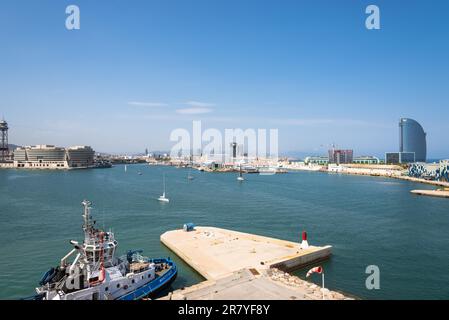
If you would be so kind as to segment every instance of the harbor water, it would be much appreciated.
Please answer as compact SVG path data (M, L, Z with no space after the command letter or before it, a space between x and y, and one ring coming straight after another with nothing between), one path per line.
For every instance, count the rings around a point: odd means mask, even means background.
M99 227L112 228L119 242L119 252L124 253L129 249L143 249L145 255L152 257L171 256L179 265L179 276L172 285L172 290L203 281L201 277L160 243L159 237L164 231L181 228L184 223L192 222L198 225L213 226L300 242L301 231L307 230L310 245L333 245L333 256L324 264L326 287L365 299L449 299L449 199L416 196L409 192L413 189L431 189L432 187L411 182L378 177L355 176L312 172L297 172L267 176L254 174L246 175L244 182L237 182L237 174L204 173L192 170L193 180L188 179L189 170L170 167L139 165L128 165L127 172L121 165L108 169L63 171L0 170L0 299L16 299L33 294L42 274L58 262L71 248L69 240L81 240L82 209L81 200L90 199L94 206L92 213ZM368 275L365 271L371 264L380 268L380 290L368 290L364 284ZM165 173L168 204L156 201L162 192L162 180ZM294 273L304 278L307 270L299 270ZM320 276L311 280L320 283Z

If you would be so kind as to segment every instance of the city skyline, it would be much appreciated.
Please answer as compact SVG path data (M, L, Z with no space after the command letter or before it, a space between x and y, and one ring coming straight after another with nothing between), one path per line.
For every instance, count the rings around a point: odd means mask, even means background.
M326 2L302 2L286 1L282 7L271 1L257 6L255 1L195 2L172 5L162 1L133 1L134 6L114 1L103 4L76 0L81 12L81 30L68 31L64 25L67 0L56 5L50 1L35 3L17 1L0 5L0 37L5 47L0 56L2 94L0 100L0 116L4 116L10 125L9 143L20 145L50 144L57 145L90 145L98 152L133 153L145 150L169 150L173 143L169 141L170 132L177 128L191 129L193 120L201 120L206 128L279 128L279 153L326 154L330 145L351 149L358 155L379 155L398 150L398 120L403 117L417 120L427 133L428 158L448 158L449 143L442 138L447 131L449 67L449 45L443 40L449 29L443 22L449 5L442 1L427 3L411 1L405 6L399 2L376 1L381 11L381 30L366 30L365 25L367 0L353 6Z

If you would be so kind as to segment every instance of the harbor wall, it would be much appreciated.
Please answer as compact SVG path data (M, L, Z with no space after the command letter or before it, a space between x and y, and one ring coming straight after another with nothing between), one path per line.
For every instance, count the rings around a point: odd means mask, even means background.
M428 180L421 178L417 178L408 176L406 170L400 166L390 165L361 165L351 164L349 165L330 165L328 168L328 172L357 175L374 176L391 178L414 182L427 184L437 186L449 187L449 182L432 180Z
M324 246L318 251L312 252L306 255L302 256L297 256L291 259L287 259L281 262L270 265L270 268L275 268L283 271L288 272L294 271L300 268L320 262L328 259L331 255L331 246Z

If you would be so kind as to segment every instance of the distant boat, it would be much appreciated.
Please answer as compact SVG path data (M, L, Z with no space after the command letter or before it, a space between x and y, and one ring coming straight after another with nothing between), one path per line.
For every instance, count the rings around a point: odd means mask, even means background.
M127 171L127 165L125 165L124 170L126 173Z
M259 174L262 175L273 175L279 172L277 168L273 167L261 167L263 168L259 168Z
M138 175L142 175L142 172L138 172Z
M166 196L165 179L165 175L164 173L163 180L163 193L158 199L158 201L163 202L167 202L168 204L169 200Z
M240 164L239 175L237 179L239 181L244 181L244 179L242 173L241 165Z

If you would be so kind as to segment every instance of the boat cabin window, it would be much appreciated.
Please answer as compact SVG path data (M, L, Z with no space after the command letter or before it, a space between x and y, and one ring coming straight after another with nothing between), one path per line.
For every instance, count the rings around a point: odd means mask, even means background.
M112 259L114 250L115 249L111 248L106 250L105 251L105 256L106 260Z
M86 249L86 257L88 261L93 261L94 257L94 255L92 251L87 251Z

